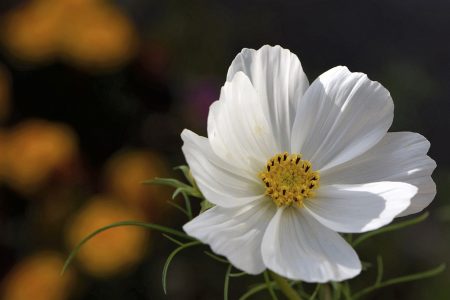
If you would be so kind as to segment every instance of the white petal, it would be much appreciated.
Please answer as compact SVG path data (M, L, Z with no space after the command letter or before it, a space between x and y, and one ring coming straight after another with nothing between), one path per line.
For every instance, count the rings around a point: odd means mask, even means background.
M220 100L215 102L211 107L208 119L208 136L211 146L215 153L231 163L241 165L254 171L255 175L261 171L268 159L276 153L276 143L274 139L272 130L267 121L256 92L247 76L241 72L237 72L231 82L226 82L221 91Z
M384 87L377 82L369 80L365 74L359 73L351 73L346 67L336 67L319 76L308 89L298 106L295 120L292 131L292 152L303 154L305 158L311 161L315 169L323 170L345 162L365 152L377 143L386 133L392 122L393 116L393 103L389 93Z
M206 211L184 225L183 229L190 235L211 246L211 249L216 253L225 256L237 268L251 274L257 274L262 272L265 268L262 260L261 251L261 244L262 238L268 224L275 213L276 207L270 200L256 202L246 206L238 208L228 208L214 207Z
M314 216L321 223L331 229L339 232L358 233L376 229L389 223L399 214L409 206L411 198L415 196L417 192L417 188L409 184L398 182L376 182L376 183L349 185L337 185L321 186L318 191L315 197L304 202L306 210Z
M184 142L182 149L187 162L199 188L208 201L220 206L229 207L240 206L259 199L263 199L265 189L255 173L254 177L249 175L238 165L232 165L224 161L212 151L210 144L206 138L199 136L188 130L184 130L181 135Z
M351 278L359 274L361 270L361 265L356 253L339 234L327 228L319 223L304 210L291 207L279 209L265 232L262 244L262 254L264 263L268 268L281 275L287 278L309 282L317 282L340 281Z
M421 211L431 203L434 198L436 194L436 185L430 176L423 178L419 178L408 180L408 184L409 183L415 186L419 189L417 195L411 200L411 204L407 209L397 216L398 217L406 216L412 214L417 213Z
M380 181L397 181L409 183L417 187L418 191L417 195L411 200L411 205L400 215L402 216L418 212L424 209L433 199L436 193L436 188L431 175L437 164L431 158L426 155L430 145L428 141L420 134L408 132L396 132L388 134L376 145L365 153L354 159L345 163L330 169L326 170L321 173L321 184L355 184Z
M278 46L273 47L265 45L258 50L248 49L244 49L236 57L233 61L228 71L227 77L227 81L231 81L235 74L240 71L244 72L250 79L259 96L260 103L268 117L270 125L272 126L277 143L280 147L277 152L287 151L290 152L290 134L295 115L297 104L309 85L308 81L297 56L289 51Z

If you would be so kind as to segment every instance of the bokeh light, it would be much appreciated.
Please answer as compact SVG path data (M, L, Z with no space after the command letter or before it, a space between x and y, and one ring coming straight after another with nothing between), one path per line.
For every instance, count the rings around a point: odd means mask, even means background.
M64 300L68 300L75 283L75 275L72 271L68 271L64 276L60 276L64 261L64 257L60 254L55 252L39 252L28 257L19 262L6 276L2 284L3 290L2 299L5 300Z
M23 60L27 62L36 63L50 60L57 54L58 50L59 39L61 28L60 26L63 16L60 5L54 5L54 1L36 0L20 6L17 10L13 11L5 18L2 33L4 43L8 48L11 55L20 60Z
M62 42L62 55L75 65L79 65L85 68L97 68L101 69L117 67L132 57L135 51L137 42L133 26L121 11L109 5L91 4L82 8L75 14L70 14L71 21L67 23Z
M104 179L105 191L123 201L129 206L145 213L148 219L153 222L157 221L161 217L168 206L166 204L171 195L171 190L166 187L157 185L143 185L142 181L159 177L170 177L169 173L168 165L164 157L153 152L142 150L127 150L114 155L106 164L104 172Z
M4 156L2 162L1 174L6 182L17 191L26 193L26 194L35 192L44 185L49 182L53 175L61 175L64 171L78 156L78 144L76 135L69 127L60 123L51 122L43 120L35 119L33 120L28 120L15 126L3 137L3 146Z
M141 260L146 252L149 235L148 232L140 228L126 227L119 227L101 233L84 245L78 254L77 259L83 270L93 276L100 277L112 276L125 271L134 266ZM102 227L118 221L137 220L143 220L139 213L128 208L114 199L104 195L97 195L86 204L74 217L67 228L67 236L66 238L69 249L73 249L85 236Z
M137 37L133 26L129 19L122 12L107 1L61 0L34 0L24 4L5 17L3 29L3 41L12 56L25 63L43 63L60 58L66 59L76 66L87 69L106 69L118 67L130 59L136 50Z

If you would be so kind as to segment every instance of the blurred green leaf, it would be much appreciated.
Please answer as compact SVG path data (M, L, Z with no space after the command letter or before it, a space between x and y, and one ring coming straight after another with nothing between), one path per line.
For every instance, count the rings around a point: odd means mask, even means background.
M268 272L267 270L263 273L264 277L265 283L269 292L271 296L272 300L278 300L277 296L276 295L272 285L271 284L270 277Z
M245 300L249 298L255 294L268 288L268 284L272 288L276 288L276 284L274 281L270 281L269 284L263 283L255 285L255 286L251 288L238 299L241 300Z
M353 247L357 247L358 245L369 238L380 234L397 230L411 226L419 223L425 220L426 220L430 213L426 212L421 215L415 218L404 221L401 221L381 228L377 230L371 231L361 235L358 238L354 239L353 246Z
M435 276L441 273L445 270L445 264L442 264L437 267L430 270L414 274L399 277L387 280L383 282L378 282L378 279L375 285L369 287L358 292L353 295L353 299L356 300L378 289L389 286L397 284L409 282L423 279Z
M162 284L164 293L167 294L167 280L166 282L167 272L170 264L174 257L181 251L187 248L197 245L201 244L202 243L198 241L194 241L182 245L175 249L168 257L164 265L162 275Z

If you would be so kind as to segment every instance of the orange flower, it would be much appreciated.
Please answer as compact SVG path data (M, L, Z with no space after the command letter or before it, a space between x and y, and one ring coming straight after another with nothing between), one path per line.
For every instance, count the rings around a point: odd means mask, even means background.
M28 4L10 13L5 20L3 30L3 39L5 44L11 55L20 60L35 63L52 59L58 51L60 31L62 30L60 25L64 15L60 5L55 5L49 1L33 1Z
M166 163L164 157L151 152L139 150L134 150L121 153L116 155L107 163L104 173L104 179L106 191L122 200L132 207L146 211L152 221L162 214L162 209L166 207L166 201L170 199L171 195L171 189L157 185L143 185L142 181L159 177L168 177L169 171Z
M64 33L62 47L61 51L63 55L76 64L84 67L97 68L113 68L118 66L129 59L134 54L136 46L136 38L134 29L128 18L117 9L111 6L103 5L92 5L76 14L72 15L71 22L66 23L66 30Z
M70 270L62 276L59 276L63 266L64 260L58 253L50 252L41 252L25 259L18 263L7 275L3 283L3 295L2 299L7 300L63 300L68 298L75 279L74 275Z
M60 170L72 162L77 155L77 139L75 133L65 125L41 120L30 120L17 125L4 139L4 146L3 175L8 183L17 190L25 193L34 192L46 182L50 179L54 172Z
M85 271L96 277L101 277L110 276L125 271L140 261L143 257L145 253L148 236L148 231L140 228L124 227L119 227L100 233L83 246L77 256L77 260ZM114 222L128 220L138 220L142 218L135 212L128 209L118 202L104 196L100 195L95 197L77 214L69 225L67 231L67 242L72 250L84 237L103 226L108 225Z
M12 56L25 62L36 63L61 57L68 59L77 66L91 68L110 68L119 66L129 60L134 53L137 39L133 25L123 13L105 1L71 0L34 0L9 14L5 19L2 34L4 43Z

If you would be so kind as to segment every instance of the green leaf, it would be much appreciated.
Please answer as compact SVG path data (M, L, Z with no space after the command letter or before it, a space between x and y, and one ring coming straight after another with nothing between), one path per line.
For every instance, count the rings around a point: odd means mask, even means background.
M342 286L340 282L331 282L331 286L333 287L333 300L337 300L341 299L342 291Z
M369 293L381 288L397 284L409 282L423 279L435 276L441 273L445 270L445 264L442 264L437 267L426 271L414 274L408 275L387 280L374 285L360 291L354 294L353 299L356 300L368 294Z
M329 300L333 299L334 300L334 298L332 298L332 294L330 286L328 283L324 283L326 284L322 284L321 289L319 291L319 299L324 299Z
M249 298L255 294L268 288L267 284L265 283L261 283L263 284L259 284L251 288L238 299L241 300L245 300ZM276 288L276 283L273 281L272 280L269 284L272 288Z
M164 293L167 294L167 284L166 280L167 274L168 269L171 262L176 255L177 254L181 251L187 248L197 245L201 244L202 243L198 241L194 241L182 245L175 249L168 257L164 265L162 275L162 284Z
M184 193L182 193L183 197L185 201L186 210L187 214L189 220L192 220L193 218L193 216L191 204L189 197Z
M227 259L220 257L208 251L204 251L205 254L210 257L219 262L228 264L230 262Z
M176 179L170 178L160 178L156 177L156 178L149 180L144 181L141 183L145 184L149 184L164 185L172 187L176 189L174 195L176 196L178 193L183 192L190 196L196 197L199 198L203 198L203 197L200 191L195 187L182 182Z
M187 216L189 216L189 215L186 209L185 209L176 203L172 201L167 201L167 203L177 209L181 212Z
M180 187L176 189L172 195L172 199L175 199L179 194L183 193L183 189L184 188Z
M239 277L247 275L249 275L245 272L239 272L237 273L230 273L230 275L228 276L233 277Z
M314 300L317 296L321 287L321 284L317 283L315 288L312 294L309 299L310 300Z
M379 254L377 257L377 275L375 283L375 286L377 286L381 284L383 276L383 261L381 256Z
M278 300L277 296L276 295L272 285L270 283L270 277L268 272L267 270L263 273L266 286L271 296L272 300Z
M207 210L215 206L215 205L210 202L209 201L205 199L206 200L204 200L200 203L201 207L200 213L202 213Z
M184 176L192 186L196 186L196 184L194 178L193 178L189 168L187 165L182 165L175 167L174 170L178 170L182 171L182 172Z
M169 240L176 244L180 246L184 245L184 243L168 235L163 233L162 235Z
M180 188L192 188L192 187L176 179L172 178L163 178L155 177L155 178L148 180L143 181L142 184L164 185L170 186L176 188L182 187Z
M193 217L192 210L190 201L189 196L197 197L198 198L202 198L200 191L195 187L186 184L176 179L170 178L155 178L151 180L144 181L143 184L157 184L169 186L176 189L172 195L172 200L174 200L177 196L181 194L185 202L186 208L183 208L179 205L174 202L167 201L169 204L175 207L182 212L187 216L190 221Z
M293 290L292 284L294 284L297 282L293 281L288 281L287 279L280 275L272 271L268 271L272 279L273 278L276 283L278 287L286 297L290 300L300 300L301 298L298 293L294 288Z
M359 236L359 237L355 239L353 243L353 247L356 247L361 243L371 237L382 233L394 231L400 229L417 224L425 220L426 220L430 213L426 212L421 215L415 218L404 221L399 222L381 228L377 230L368 232Z
M346 281L342 282L342 292L344 296L345 300L353 300L352 298L350 286L348 282L349 281Z
M225 274L224 287L224 300L228 300L228 295L229 283L230 277L232 266L230 263L227 269Z
M62 269L61 274L63 274L66 270L81 248L84 244L97 235L102 232L116 227L129 226L136 226L160 231L161 232L177 236L186 239L190 240L194 240L193 238L187 235L182 232L160 225L155 224L136 221L123 221L119 222L116 222L100 228L88 235L79 242L71 252L67 258Z

